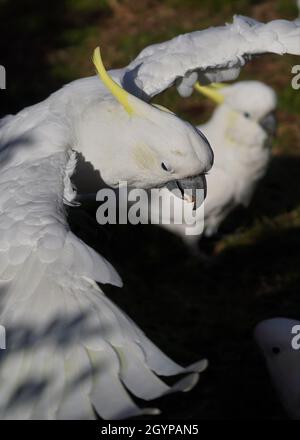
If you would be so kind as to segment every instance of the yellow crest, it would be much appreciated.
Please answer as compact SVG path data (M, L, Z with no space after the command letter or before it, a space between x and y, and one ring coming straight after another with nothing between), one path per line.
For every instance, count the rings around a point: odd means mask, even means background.
M130 115L134 113L134 109L130 104L128 99L130 94L114 81L107 72L103 64L101 56L100 48L98 46L94 51L92 59L99 77L112 94L120 103Z
M224 97L219 91L221 89L226 87L226 85L219 83L213 83L207 86L201 86L198 81L194 86L195 90L207 97L219 105L224 103L225 98Z

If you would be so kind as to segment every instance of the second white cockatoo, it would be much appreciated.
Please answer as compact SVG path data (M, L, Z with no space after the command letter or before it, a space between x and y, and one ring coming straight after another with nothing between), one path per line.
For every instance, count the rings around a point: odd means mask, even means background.
M197 242L203 231L205 236L210 236L216 233L220 225L230 212L239 205L248 206L259 181L266 173L270 159L272 139L275 133L276 122L274 113L276 109L277 101L276 94L269 86L257 81L243 81L232 85L214 84L202 87L199 83L195 84L195 88L198 92L212 100L217 106L212 116L208 122L197 127L208 139L214 152L214 166L206 175L207 187L207 195L204 205L204 210L200 207L194 218L203 223L203 229L199 228L200 233L187 235L187 226L185 222L175 224L172 217L169 223L165 222L164 227L182 237L185 242L197 251ZM183 210L186 205L185 201L177 201L174 216ZM168 195L166 190L162 195L167 199ZM153 202L152 211L157 210L156 206Z
M214 166L207 176L208 195L205 202L204 213L204 235L210 236L216 233L221 223L232 210L239 205L248 206L258 183L265 174L267 170L271 154L271 143L275 133L276 124L275 115L277 100L275 92L268 86L258 81L244 81L222 88L196 86L197 90L214 100L218 106L210 120L205 124L198 127L208 138L214 151Z
M187 391L196 383L199 373L207 366L205 360L183 368L163 354L127 316L106 297L98 284L122 285L120 277L109 263L70 231L64 205L74 203L76 193L71 183L71 177L76 167L76 152L80 152L107 184L115 188L121 180L134 187L149 188L157 186L204 188L204 174L210 170L213 156L209 144L201 132L172 113L150 104L150 98L176 83L181 94L189 95L196 80L221 81L234 79L251 55L269 52L300 54L300 24L281 20L263 24L244 17L235 17L233 24L179 36L169 41L146 48L125 68L106 73L98 49L93 56L98 75L74 81L56 92L44 101L23 110L16 115L4 118L0 123L0 261L1 303L0 324L6 328L6 349L0 351L0 419L92 419L98 416L109 420L157 411L139 407L133 396L148 401L173 391ZM160 377L180 374L190 373L172 386L167 385Z
M273 318L261 322L256 326L254 334L257 343L264 357L273 382L285 409L291 418L300 420L300 321L284 318Z

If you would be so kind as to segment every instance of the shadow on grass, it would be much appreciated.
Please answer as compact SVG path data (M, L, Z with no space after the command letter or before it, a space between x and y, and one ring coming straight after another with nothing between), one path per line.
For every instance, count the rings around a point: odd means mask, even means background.
M273 157L268 171L258 188L255 194L250 208L262 215L272 216L291 211L300 205L300 158L296 156L277 156Z

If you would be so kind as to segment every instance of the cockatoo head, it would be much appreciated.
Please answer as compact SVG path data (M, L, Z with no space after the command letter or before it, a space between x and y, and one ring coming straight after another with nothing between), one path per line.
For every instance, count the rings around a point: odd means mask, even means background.
M152 105L130 94L114 81L106 71L101 60L99 47L94 52L93 60L102 83L109 93L103 99L103 95L91 105L87 107L79 122L78 139L79 148L87 161L91 162L95 169L99 170L102 178L106 184L117 188L120 181L126 181L129 186L144 188L163 186L182 189L205 189L205 173L211 168L213 160L213 153L207 140L203 134L189 123L182 120L174 114L163 107Z
M300 322L284 318L274 318L263 321L256 326L254 333L255 339L265 358L271 376L284 405L286 409L292 417L300 417L300 340L299 336Z
M243 81L232 85L214 84L207 86L201 86L198 84L195 86L196 90L213 100L218 106L213 117L219 119L222 123L223 128L225 137L229 142L238 146L246 146L259 145L275 134L276 125L275 112L277 104L277 100L275 92L269 86L257 81Z

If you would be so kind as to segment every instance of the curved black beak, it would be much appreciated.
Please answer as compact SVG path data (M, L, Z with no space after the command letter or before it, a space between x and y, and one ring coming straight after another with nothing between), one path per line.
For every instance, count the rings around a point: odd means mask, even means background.
M275 136L277 127L277 121L276 116L274 112L273 112L271 113L270 113L260 121L260 124L264 131L266 131L267 134L272 137Z
M195 210L201 206L206 196L207 192L207 187L206 182L205 175L201 174L199 175L178 180L173 180L169 182L164 185L167 189L173 192L176 196L189 202L193 202L194 204L193 210Z

